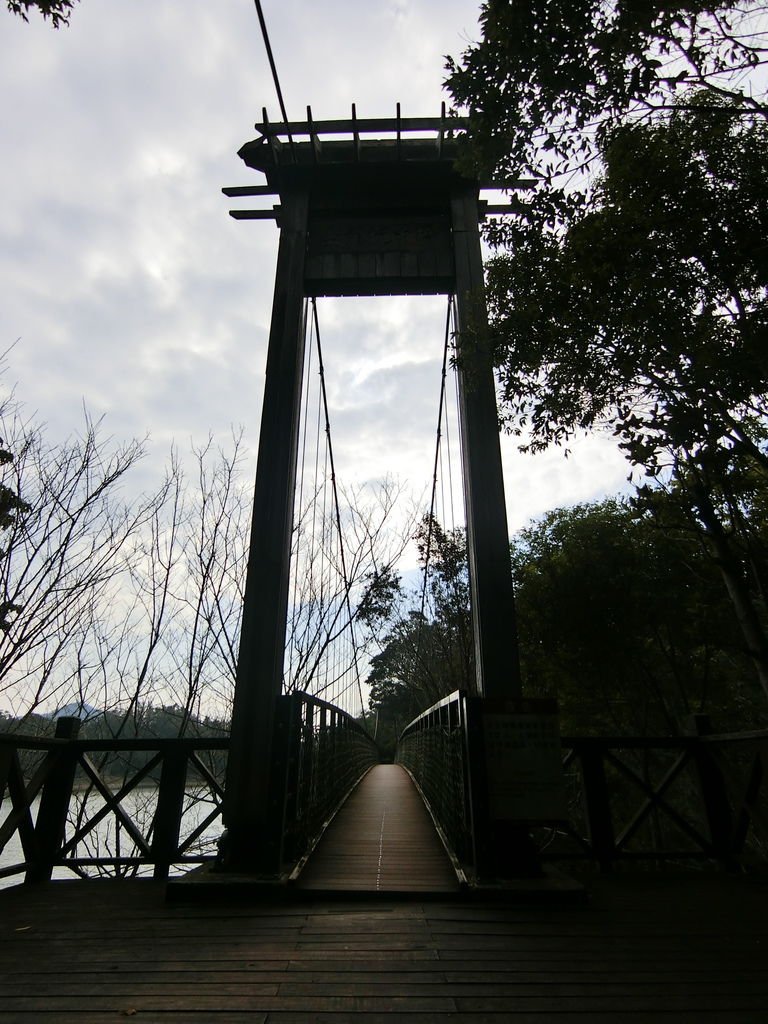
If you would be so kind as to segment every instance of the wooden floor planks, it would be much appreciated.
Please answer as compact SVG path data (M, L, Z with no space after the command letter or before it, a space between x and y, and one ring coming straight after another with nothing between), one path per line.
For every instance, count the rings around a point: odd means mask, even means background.
M94 1024L134 1017L139 1021L173 1023L215 1021L225 1024L304 1024L327 1021L337 1024L424 1024L429 1021L481 1024L761 1024L768 1020L768 884L722 876L597 878L587 905L510 905L472 902L459 896L432 901L328 901L313 897L287 905L165 904L163 887L151 882L64 882L0 891L0 1021Z
M298 884L300 888L316 891L361 891L384 892L404 891L449 893L458 891L457 879L427 811L411 779L401 766L383 763L371 769L335 817L300 876Z

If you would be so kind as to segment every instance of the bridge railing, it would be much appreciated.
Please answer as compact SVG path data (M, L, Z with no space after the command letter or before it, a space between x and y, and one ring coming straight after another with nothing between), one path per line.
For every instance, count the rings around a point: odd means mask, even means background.
M702 715L697 723L703 734L672 737L562 737L561 745L567 812L561 820L544 826L535 822L521 822L537 844L541 861L592 864L607 872L624 863L657 866L671 862L714 861L728 867L768 861L768 731L721 735L708 735ZM477 742L483 716L479 700L457 692L434 705L407 726L400 738L397 760L407 768L423 795L448 848L470 876L477 873L477 853L472 844L483 823L474 820L484 811L484 798L473 789L484 776L482 742Z
M286 796L282 828L283 839L282 862L289 868L308 855L336 811L362 777L381 758L378 747L362 724L335 706L299 691L280 697L277 715L277 728L287 739L285 786Z
M410 774L420 791L446 846L461 866L468 866L474 862L470 754L468 723L469 706L466 693L457 691L426 710L406 727L399 738L396 759Z
M217 860L217 844L223 830L222 810L229 738L79 739L77 719L60 719L55 737L44 738L0 733L0 876L36 881L49 879L57 867L81 877L122 877L145 873L164 880L171 871L182 871ZM284 769L284 798L280 803L282 856L287 870L312 848L327 821L367 769L378 760L378 749L359 723L332 705L300 692L278 698L277 727L282 740L275 749Z

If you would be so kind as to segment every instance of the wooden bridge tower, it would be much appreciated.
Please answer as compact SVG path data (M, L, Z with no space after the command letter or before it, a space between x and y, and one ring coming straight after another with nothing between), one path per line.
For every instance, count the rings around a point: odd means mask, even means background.
M493 369L483 332L486 321L479 225L483 215L478 182L464 177L455 167L457 144L451 133L463 123L445 118L401 119L357 120L354 108L350 120L313 122L309 108L306 122L269 124L265 111L258 138L244 145L239 154L246 164L266 176L267 185L224 190L227 195L279 195L279 204L268 210L234 211L238 219L277 219L280 235L257 468L252 527L224 809L230 866L268 871L274 868L268 835L280 787L269 782L275 767L271 752L276 698L281 693L288 596L289 564L304 352L303 305L307 296L340 296L456 294L458 316L459 394L463 468L478 694L490 698L519 698L520 690L512 584Z

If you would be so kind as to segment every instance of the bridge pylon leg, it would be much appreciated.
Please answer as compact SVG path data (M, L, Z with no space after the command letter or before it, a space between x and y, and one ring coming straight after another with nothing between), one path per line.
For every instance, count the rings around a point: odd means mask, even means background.
M458 189L451 200L451 209L458 320L458 373L464 490L475 657L475 693L491 698L520 698L521 687L515 609L493 364L487 336L487 315L478 219L477 188Z
M281 229L267 361L249 553L223 811L226 834L222 867L274 876L281 871L281 840L285 793L285 773L276 703L281 692L287 612L290 554L304 356L304 272L307 237L308 193L296 192L282 195Z

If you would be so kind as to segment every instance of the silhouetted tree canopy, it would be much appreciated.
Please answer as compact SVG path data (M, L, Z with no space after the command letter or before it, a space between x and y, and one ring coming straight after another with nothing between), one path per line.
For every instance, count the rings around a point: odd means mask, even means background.
M487 0L481 7L482 40L466 49L460 60L449 59L447 85L457 107L469 112L470 159L483 176L515 177L533 174L544 178L548 187L537 196L533 206L540 217L557 217L567 193L574 199L572 172L589 167L604 144L606 133L630 117L641 119L682 102L689 88L703 89L714 99L728 96L737 110L768 113L749 73L768 61L768 31L765 24L765 5L754 0L722 3L685 0L666 4L633 0Z
M768 632L765 593L750 584L754 575L741 543L751 496L768 488L768 249L768 124L761 118L733 117L734 101L699 97L647 124L622 125L606 137L603 152L605 170L590 199L565 227L552 231L521 218L506 228L507 249L489 262L488 294L505 421L529 451L566 443L577 432L608 425L632 464L648 476L670 482L686 515L719 565L762 683L768 693Z
M71 11L74 5L79 0L7 0L8 10L27 21L30 10L38 12L45 19L50 19L54 28L58 28L62 25L68 25Z
M610 423L631 461L653 474L679 451L689 455L733 447L762 461L752 437L752 423L768 412L768 249L768 125L733 118L731 103L699 111L675 110L656 124L623 126L605 140L605 172L588 207L562 232L548 232L521 220L508 228L509 249L490 260L488 272L489 303L508 428L518 433L530 430L530 449L566 442L576 431Z
M380 651L371 660L371 667L367 682L370 687L370 709L379 717L380 741L386 746L411 719L443 696L470 686L474 673L473 647L465 532L461 529L447 530L435 519L425 515L415 534L425 583L424 590L411 595L403 609L403 593L390 592L391 602L380 642Z
M564 733L659 735L681 733L686 715L701 711L710 712L719 729L753 728L758 724L759 693L738 624L717 568L694 534L679 522L672 499L657 491L655 512L615 498L552 511L520 532L511 544L525 692L558 697Z
M448 87L457 105L470 111L465 158L483 177L537 176L538 186L512 202L515 214L489 224L486 237L499 251L488 267L488 295L504 422L529 451L566 443L579 431L610 427L633 466L668 488L680 530L691 530L719 570L757 674L768 694L768 607L755 514L768 488L768 248L768 108L763 71L768 55L767 7L757 2L679 2L668 5L610 0L489 0L482 6L482 39L449 65ZM646 485L640 497L652 512L658 497Z

